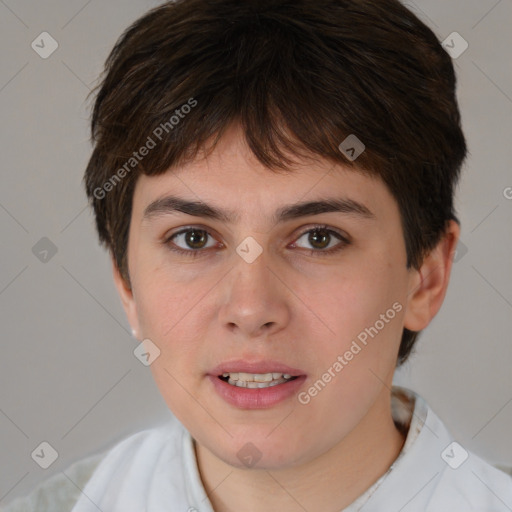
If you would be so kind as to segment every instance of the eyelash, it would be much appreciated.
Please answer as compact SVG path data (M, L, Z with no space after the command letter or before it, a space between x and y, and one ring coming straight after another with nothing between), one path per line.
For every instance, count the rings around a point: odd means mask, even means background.
M340 243L333 248L327 250L317 249L303 249L311 256L331 255L340 251L351 243L347 237L325 225L317 225L302 232L296 239L294 243L306 234L311 232L325 230L327 234L332 235L339 239ZM206 251L203 249L193 249L187 250L178 248L170 241L177 236L183 234L193 231L200 231L205 232L208 236L212 236L206 229L195 227L189 227L173 234L165 239L163 243L172 251L181 255L194 258L201 256Z

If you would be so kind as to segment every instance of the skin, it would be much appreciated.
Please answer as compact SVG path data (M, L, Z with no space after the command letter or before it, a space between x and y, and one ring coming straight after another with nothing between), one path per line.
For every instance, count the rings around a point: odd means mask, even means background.
M216 512L278 510L285 512L309 510L335 511L346 507L383 475L399 454L405 440L393 423L390 406L390 391L403 327L418 331L427 327L444 300L460 226L450 221L443 238L418 270L407 269L405 245L397 203L383 182L318 158L302 161L285 174L274 174L257 161L244 142L238 127L232 125L211 155L155 177L140 176L135 188L128 247L129 288L113 262L114 279L131 326L140 340L148 338L162 351L150 368L165 402L194 438L199 472ZM206 374L215 366L231 358L254 360L273 359L302 370L308 377L299 391L306 390L323 375L364 329L371 326L397 301L403 308L306 406L294 396L267 409L247 410L228 405L215 391ZM373 218L338 212L323 213L275 224L270 220L275 210L286 204L329 197L345 197L362 203L374 214ZM144 209L153 201L171 193L190 200L199 200L240 214L234 224L174 212L143 220ZM200 255L194 258L170 251L173 242L182 250L194 251L184 236L168 239L186 226L209 231ZM350 242L328 256L324 251L341 243L335 236L314 246L308 231L322 224L349 237ZM258 242L264 252L250 265L234 249L249 235ZM245 467L236 454L249 440L261 453L261 458L253 468Z

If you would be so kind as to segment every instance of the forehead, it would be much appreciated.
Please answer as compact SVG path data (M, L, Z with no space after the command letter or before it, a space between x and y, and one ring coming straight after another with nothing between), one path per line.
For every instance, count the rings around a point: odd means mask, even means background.
M140 176L135 187L133 214L142 219L156 201L163 200L170 195L191 203L211 205L216 212L222 212L220 220L227 222L240 222L244 217L259 218L268 217L275 221L278 214L284 219L293 204L326 200L345 204L340 207L347 213L351 210L363 217L396 215L398 211L396 203L385 185L379 177L373 177L343 165L318 157L300 158L293 156L294 164L285 170L274 171L267 168L256 158L248 146L239 129L233 128L226 132L213 151L206 156L201 155L185 165L173 168L158 176ZM217 215L206 215L213 218Z

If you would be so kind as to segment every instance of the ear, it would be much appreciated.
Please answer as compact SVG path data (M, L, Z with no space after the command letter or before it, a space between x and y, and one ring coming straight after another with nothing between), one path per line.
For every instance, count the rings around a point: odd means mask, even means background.
M444 235L436 246L425 258L419 270L415 269L411 270L409 282L409 290L406 311L404 319L404 327L412 331L420 331L426 327L437 313L442 305L448 285L457 244L460 234L460 226L456 221L450 220L447 224Z
M133 334L136 339L140 339L140 328L138 318L137 310L132 290L130 284L123 278L113 255L111 254L112 271L115 285L117 289L128 320L132 329Z

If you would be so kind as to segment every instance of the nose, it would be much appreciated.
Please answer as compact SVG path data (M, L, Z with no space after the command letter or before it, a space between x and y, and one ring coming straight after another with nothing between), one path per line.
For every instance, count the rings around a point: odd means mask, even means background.
M227 329L234 334L238 334L244 338L255 338L274 334L285 328L289 321L291 315L290 306L291 294L277 268L271 268L263 254L250 264L241 259L235 263L235 269L229 273L224 283L222 303L219 312L219 319L223 329Z

